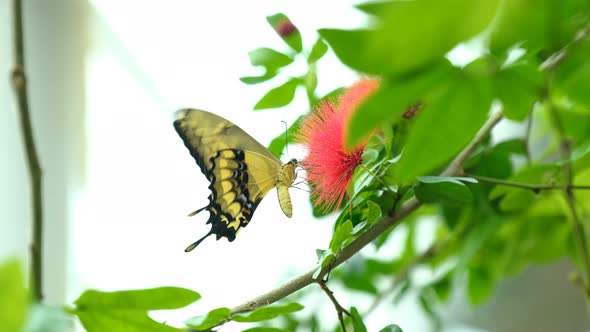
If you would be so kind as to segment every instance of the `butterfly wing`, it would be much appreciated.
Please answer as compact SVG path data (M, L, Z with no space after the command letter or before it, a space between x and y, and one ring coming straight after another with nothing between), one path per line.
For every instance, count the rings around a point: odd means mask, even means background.
M238 231L249 223L256 208L262 199L277 183L281 169L281 162L263 146L236 125L225 119L209 112L192 109L184 109L177 112L174 127L195 159L201 170L211 183L209 187L211 191L208 205L192 213L191 216L206 209L211 214L207 223L212 225L210 232L194 243L187 247L185 251L190 251L209 235L215 234L217 239L225 237L230 241L234 240Z

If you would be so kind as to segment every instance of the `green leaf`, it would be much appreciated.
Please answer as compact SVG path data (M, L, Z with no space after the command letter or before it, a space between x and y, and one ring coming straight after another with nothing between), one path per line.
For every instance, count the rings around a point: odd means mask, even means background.
M320 59L325 55L328 49L328 47L326 43L320 38L318 38L318 39L314 44L309 55L307 60L309 64L317 62Z
M500 202L499 206L502 211L509 212L515 212L524 210L534 203L536 196L532 191L528 190L520 190L511 192L504 197Z
M318 260L319 261L323 260L325 256L329 251L329 250L320 249L316 249L316 256Z
M278 328L272 327L252 327L254 328L250 328L243 330L241 331L243 332L289 332L289 330L285 329Z
M399 1L392 5L386 10L376 13L378 20L377 28L372 30L354 30L350 31L329 29L320 29L320 34L330 45L337 56L344 64L362 72L386 76L401 76L438 61L459 42L469 39L486 28L495 14L498 0L472 2L468 0L424 0L422 1ZM416 18L420 18L418 25Z
M576 148L572 153L571 158L572 161L576 161L581 159L590 153L590 141L587 141L581 145Z
M353 230L353 226L351 220L347 220L338 226L333 235L329 246L330 250L334 253L339 252L343 245L346 239L350 237Z
M19 262L15 260L9 260L0 265L0 331L21 331L24 325L28 303L28 297L25 288L23 278L23 273Z
M416 121L409 135L401 160L395 165L396 177L401 183L406 183L412 180L416 176L430 172L446 163L462 149L466 146L486 120L492 101L491 90L487 80L465 76L449 86L446 92L437 100L433 100L421 110L421 115L415 119Z
M392 1L371 1L363 3L356 5L356 8L360 10L369 15L378 16L395 9L398 4L396 0Z
M397 325L395 324L391 324L385 327L378 331L381 332L403 332L401 328Z
M556 49L561 47L571 40L577 31L587 24L587 18L590 11L590 4L586 1L573 1L551 0L542 1L516 0L503 1L491 33L490 48L493 53L500 54L517 45L528 50L536 51L542 49Z
M352 30L320 29L319 32L321 36L332 48L337 57L339 58L342 63L352 68L368 73L376 73L380 70L381 64L379 63L371 64L371 62L362 59L364 55L369 56L367 50L369 46L369 39L374 33L374 31L368 30ZM372 57L377 57L377 55L373 55Z
M402 114L411 106L420 103L429 103L431 99L438 95L438 91L445 88L458 72L457 68L453 67L446 59L414 75L396 79L386 79L382 81L377 92L369 96L352 115L347 132L347 146L353 146L362 141L384 122L396 123L403 120Z
M368 279L366 275L349 273L342 278L342 282L346 288L360 291L375 295L378 293L378 290L372 282Z
M300 116L287 130L286 133L282 133L273 139L269 145L268 148L276 157L280 159L286 146L291 143L295 142L296 135L299 131L301 124L302 120L304 116Z
M152 310L175 309L183 307L196 301L201 298L200 294L194 291L188 289L177 287L159 287L157 288L109 292L105 292L94 290L87 290L74 302L78 310L100 310L104 309L109 310L121 309L140 310Z
M312 277L313 279L317 279L322 270L328 266L333 260L335 258L335 254L331 251L330 250L326 250L324 255L320 261L318 268L314 273Z
M483 217L479 210L471 209L470 219L476 224L470 227L474 227L465 237L456 267L457 272L463 270L472 259L484 245L486 241L491 235L500 225L499 220L491 217L483 219Z
M299 83L299 79L293 78L288 81L282 85L267 92L258 102L254 107L254 110L258 110L274 108L282 107L287 105L293 100L295 93L297 87Z
M354 235L356 235L363 231L367 228L368 224L366 221L362 221L354 226L352 233Z
M506 117L511 120L520 121L524 120L531 111L534 104L539 98L541 91L540 82L541 76L537 64L527 63L522 62L507 67L501 70L494 79L493 82L496 92L503 105L503 111Z
M281 13L276 14L267 17L267 21L275 31L282 38L284 42L298 53L302 51L302 40L301 35L299 31L285 14Z
M253 66L263 66L270 72L276 71L276 69L286 66L292 63L293 59L286 55L270 48L260 48L253 50L248 53L250 61Z
M464 166L471 173L494 178L505 179L511 176L513 168L509 153L502 151L502 148L498 149L497 148L489 149L480 153L478 159L473 164Z
M275 318L279 316L288 314L302 310L305 307L298 303L290 303L285 305L269 306L262 307L257 309L250 313L245 315L241 314L232 315L231 319L237 322L257 322L271 319Z
M382 213L380 206L374 202L370 200L367 200L367 220L368 224L373 224L380 220Z
M445 301L448 300L451 292L452 286L452 273L449 273L444 276L443 277L436 281L431 285L435 292L437 296L441 301Z
M199 294L191 290L175 287L161 287L159 288L110 292L104 292L93 290L86 291L74 302L76 307L72 312L77 315L85 329L90 332L95 331L180 331L180 330L152 320L146 313L150 310L177 309L196 301L200 298Z
M515 138L509 140L503 141L496 144L493 149L498 153L509 155L515 154L518 155L527 155L526 145L527 143L525 139L521 138Z
M571 106L564 105L557 107L563 130L566 136L577 142L583 141L589 138L590 130L590 112L579 111Z
M494 281L489 271L483 268L471 268L468 274L467 285L468 295L469 299L472 304L480 304L484 302L491 294L493 290Z
M466 185L454 178L448 177L418 177L419 183L414 189L417 198L424 203L440 203L455 206L471 203L473 200L473 195Z
M229 320L230 318L231 310L228 308L222 307L213 310L209 312L204 316L198 316L191 318L184 323L192 329L199 330L206 330L221 324Z
M252 85L254 84L258 84L269 80L275 77L278 73L278 71L266 71L268 72L261 76L251 76L241 77L240 80L241 81L246 84Z
M353 328L353 332L366 332L367 330L365 325L356 307L351 307L350 311Z
M590 40L586 40L578 45L571 46L567 53L565 59L557 68L556 77L557 87L573 101L590 109L590 94L587 89L590 85Z

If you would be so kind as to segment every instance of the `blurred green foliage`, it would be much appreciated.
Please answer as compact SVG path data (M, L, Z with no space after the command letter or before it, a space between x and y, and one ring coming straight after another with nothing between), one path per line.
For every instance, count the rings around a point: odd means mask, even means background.
M355 111L345 139L349 145L372 137L363 157L363 167L357 167L350 193L334 224L334 234L318 252L319 268L327 266L348 244L413 196L424 204L398 227L388 230L374 242L376 256L357 255L329 274L329 284L337 283L350 292L361 292L374 300L374 309L382 303L395 303L407 296L415 296L435 327L441 324L436 305L447 301L458 283L466 284L467 296L473 305L486 302L498 282L531 266L568 258L578 267L576 280L581 280L580 297L588 297L590 286L587 233L590 222L590 18L590 2L583 0L509 0L438 0L388 1L357 5L369 18L367 27L355 30L319 29L319 36L308 49L295 25L282 12L266 18L285 44L287 50L280 51L262 47L249 53L251 64L265 69L264 75L240 78L245 84L257 84L271 80L281 81L252 107L257 110L288 106L298 89L306 90L310 111L324 98L334 99L343 91L339 87L325 97L316 95L319 61L330 48L343 64L363 74L380 77L380 88ZM200 299L198 292L165 286L155 289L107 293L87 290L67 311L78 317L87 331L179 331L149 318L148 311L180 308ZM327 326L318 313L295 303L260 308L248 314L232 314L229 308L218 308L185 322L193 330L207 330L231 320L239 322L262 322L247 331L338 330L340 325ZM489 116L491 109L501 109L505 117L526 127L518 137L500 141L487 137L464 164L465 177L443 177L438 175L471 140ZM19 266L15 262L0 266L0 322L3 331L18 331L23 327L27 302ZM426 217L436 222L435 237L425 251L416 249L417 225ZM277 156L292 142L301 123L301 116L270 143L270 150ZM477 40L485 47L467 64L459 64L449 55L453 49ZM367 331L364 321L368 308L351 307L344 323L352 331ZM297 77L282 77L282 70L299 58L304 58L308 69ZM393 237L402 239L400 254L382 255L379 249ZM416 283L411 270L418 267L430 269L436 277L426 283ZM380 331L400 332L404 317L398 317ZM390 285L382 289L383 280Z
M587 289L590 276L584 262L587 244L581 245L576 223L587 229L589 225L590 131L590 3L579 0L511 1L420 0L371 2L357 6L370 17L368 27L356 30L319 29L320 35L342 63L361 73L380 77L380 89L368 98L353 115L348 129L347 144L353 145L379 133L363 156L364 167L357 169L351 194L335 222L333 236L324 249L318 249L319 266L325 266L336 257L341 249L414 194L424 205L398 228L383 235L375 243L377 250L395 233L406 232L405 247L400 255L355 258L330 274L330 281L383 301L384 296L398 300L414 290L424 310L436 326L440 325L435 303L447 301L457 282L466 282L468 300L478 305L488 299L498 281L520 272L528 266L569 258L579 267L579 273ZM501 110L507 119L523 123L522 133L503 142L486 138L464 164L465 178L437 176L474 136L488 118L491 110ZM418 252L414 249L415 226L425 216L437 221L436 237L426 251ZM484 47L468 64L457 64L449 53L458 46L475 40ZM427 285L415 286L409 271L417 266L428 267L438 276ZM362 315L353 307L351 330L363 330ZM391 281L392 287L381 289L376 285L385 278ZM575 199L572 207L567 205L566 186ZM312 312L308 319L298 318L306 326L317 320ZM283 146L272 142L273 151L278 152ZM583 288L579 296L588 296ZM587 243L586 233L580 236Z

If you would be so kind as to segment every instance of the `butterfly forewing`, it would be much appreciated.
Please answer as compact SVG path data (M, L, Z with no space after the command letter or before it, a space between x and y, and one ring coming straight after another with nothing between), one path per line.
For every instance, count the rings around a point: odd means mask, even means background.
M207 223L212 223L211 231L202 238L188 247L186 251L192 250L205 238L214 233L217 238L226 237L229 241L233 241L238 231L249 223L256 208L262 199L273 187L277 186L283 171L281 163L272 153L241 129L229 121L214 114L204 111L192 109L184 109L177 112L174 127L197 162L203 173L211 183L209 187L211 191L209 198L209 205L192 213L195 214L205 209L211 214ZM286 188L292 184L292 177L291 182L287 183Z

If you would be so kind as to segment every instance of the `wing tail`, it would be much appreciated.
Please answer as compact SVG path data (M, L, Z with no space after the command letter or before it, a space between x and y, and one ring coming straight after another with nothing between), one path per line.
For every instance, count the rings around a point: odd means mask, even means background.
M207 209L208 206L206 206L204 207L199 209L195 211L190 213L190 214L187 215L190 217L191 217L206 209Z
M194 242L185 249L185 252L189 252L196 248L201 242L209 236L213 234L213 229L211 229L208 233L198 240Z

